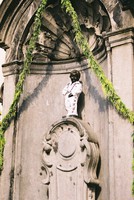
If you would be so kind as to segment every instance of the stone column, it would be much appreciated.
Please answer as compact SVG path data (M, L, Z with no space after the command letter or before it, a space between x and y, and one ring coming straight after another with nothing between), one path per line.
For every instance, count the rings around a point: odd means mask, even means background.
M131 193L131 186L133 177L132 174L132 133L132 127L130 123L126 120L121 117L112 107L109 107L109 166L109 200L124 200L129 199L129 200L133 199ZM114 32L108 34L107 37L109 45L108 48L108 70L109 78L113 83L115 89L122 100L128 108L133 109L133 75L134 77L133 69L134 65L133 48L134 39L133 41L134 31L132 28L128 28Z
M6 144L6 146L4 152L4 164L2 173L0 177L0 200L5 200L12 199L13 188L14 178L14 166L15 152L16 134L16 128L15 123L16 119L14 119L5 134ZM17 71L17 63L15 62L11 63L10 63L4 67L3 66L4 84L4 89L3 102L3 106L4 108L2 113L3 117L5 116L8 111L13 99L15 88L16 81L17 75L16 77Z

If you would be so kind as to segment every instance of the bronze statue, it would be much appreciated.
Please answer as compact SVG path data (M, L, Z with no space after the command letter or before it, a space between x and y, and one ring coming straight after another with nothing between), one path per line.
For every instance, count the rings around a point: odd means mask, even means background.
M70 76L71 82L66 85L63 90L62 93L65 97L65 107L68 113L67 112L67 116L78 116L77 108L77 104L79 96L82 91L82 83L79 81L80 77L80 72L76 70L73 70L70 74Z

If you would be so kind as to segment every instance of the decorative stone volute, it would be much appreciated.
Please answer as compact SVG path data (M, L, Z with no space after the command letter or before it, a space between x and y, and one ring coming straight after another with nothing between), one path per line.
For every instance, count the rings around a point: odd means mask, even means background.
M48 199L51 200L63 200L61 199L68 200L91 200L89 199L95 200L95 188L99 183L96 173L97 168L99 159L99 153L98 144L94 134L89 124L87 124L81 120L77 118L71 117L67 117L69 118L64 118L58 122L52 125L52 126L47 134L44 138L43 143L43 160L44 166L46 170L47 176L42 182L49 185Z

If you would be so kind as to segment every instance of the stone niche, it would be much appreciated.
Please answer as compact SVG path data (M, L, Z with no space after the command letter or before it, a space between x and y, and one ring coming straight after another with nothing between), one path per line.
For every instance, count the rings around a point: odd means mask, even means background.
M33 60L36 61L50 62L51 61L61 61L79 58L82 57L82 53L76 44L74 40L74 36L71 19L66 13L66 12L62 10L59 1L55 1L51 0L53 1L48 1L48 4L43 15L42 20L41 32L40 33L39 38L36 44L36 48L34 51L34 56ZM102 34L104 32L110 31L111 26L110 25L110 20L108 16L107 12L105 8L101 2L97 0L87 1L84 0L80 1L72 1L72 4L78 15L81 29L88 41L90 48L100 61L106 59L106 53L105 49L104 40ZM29 30L25 36L21 41L18 54L19 59L24 59L25 55L30 38L33 31L32 25Z
M98 143L96 139L95 135L90 126L90 125L77 118L71 117L63 118L59 121L52 125L46 136L44 137L43 146L43 158L44 168L41 169L46 172L46 176L42 183L48 184L48 199L51 200L95 200L95 190L99 183L97 176L97 168L99 160L99 152Z
M41 30L33 55L33 61L30 67L30 75L27 76L24 87L25 88L18 107L18 116L14 121L12 127L8 129L7 140L5 151L5 161L1 184L0 192L3 200L8 200L10 194L12 200L36 200L41 199L58 200L90 200L101 199L101 197L96 197L96 191L99 186L98 175L98 171L99 153L98 144L105 147L106 143L97 142L89 124L87 124L83 121L90 121L96 133L102 133L104 139L108 131L97 127L105 123L102 116L102 112L96 112L98 101L100 103L99 95L97 90L98 86L95 79L90 73L89 66L75 42L71 21L67 14L62 10L58 0L49 0L42 17ZM6 63L3 67L3 72L5 77L4 84L4 112L6 112L11 103L18 75L22 69L26 53L33 30L33 21L35 13L39 4L38 0L29 0L9 1L10 6L3 1L3 9L0 34L0 44L7 47L6 56ZM107 12L101 1L97 0L80 1L72 0L73 6L77 12L83 34L86 36L90 47L99 62L106 61L107 54L105 46L105 41L102 32L111 30L110 20ZM63 106L61 102L62 97L61 90L63 89L61 83L65 85L68 80L68 75L73 68L81 71L85 95L85 103L83 106L82 120L74 118L64 118L54 124L53 123L63 115ZM52 125L44 139L42 172L40 172L41 162L41 144L44 133ZM101 187L108 191L105 179ZM106 173L105 169L108 165L104 163L101 168ZM102 161L106 153L101 153ZM101 116L102 123L97 119ZM10 177L11 171L15 177ZM97 86L95 89L94 85L94 81ZM8 10L12 10L9 14ZM41 179L44 184L41 183Z

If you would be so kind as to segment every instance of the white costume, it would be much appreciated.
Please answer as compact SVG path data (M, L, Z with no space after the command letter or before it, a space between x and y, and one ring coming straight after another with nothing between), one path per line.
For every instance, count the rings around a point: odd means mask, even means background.
M77 81L73 83L72 82L68 83L63 90L62 93L65 97L65 106L68 113L67 112L67 116L71 115L75 115L78 116L77 109L77 104L79 96L82 91L82 84L78 81ZM70 92L73 96L69 97Z

